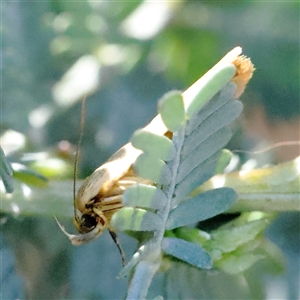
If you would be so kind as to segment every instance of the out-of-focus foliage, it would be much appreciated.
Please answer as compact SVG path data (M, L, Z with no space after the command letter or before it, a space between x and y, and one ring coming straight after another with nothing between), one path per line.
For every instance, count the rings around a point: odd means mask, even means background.
M194 191L195 194L213 188L224 186L233 188L239 194L239 201L231 209L231 211L252 211L255 206L258 211L282 211L282 209L288 211L300 211L299 195L300 179L300 156L291 161L274 166L251 170L242 170L235 172L215 176Z
M12 174L13 176L13 171L10 165L5 156L2 148L0 146L0 176L4 186L6 194L7 193L12 193L14 189L13 185L13 181Z
M248 89L260 94L269 115L287 119L298 115L299 75L299 2L262 2L258 1L220 2L185 1L169 2L134 1L88 1L74 2L62 1L16 2L5 1L1 3L2 64L1 119L1 146L10 163L20 163L47 177L58 173L64 174L61 189L71 195L72 184L70 169L74 150L71 144L77 144L80 120L80 106L78 102L84 94L88 94L85 131L81 157L80 177L89 174L109 156L127 141L134 130L144 125L155 113L157 100L163 93L172 89L184 89L199 77L233 46L240 45L253 60L257 69L253 80ZM106 274L117 275L119 258L113 256L108 239L104 237L94 244L74 250L74 267L69 288L59 289L59 279L52 290L64 291L55 297L63 298L71 294L73 298L122 298L125 292L125 286L123 281L123 289L115 289L115 282L109 287ZM62 233L58 232L49 233L48 225L34 219L30 228L19 218L15 221L5 216L1 220L5 227L4 241L9 241L14 249L18 249L17 266L22 264L23 276L31 278L26 271L33 262L21 259L31 253L45 254L45 241ZM234 287L240 300L245 293L240 280L214 278L214 297L219 286L228 298ZM23 293L13 279L1 292L2 298L25 298ZM193 282L193 270L182 271L182 283L189 278L191 283L198 288L198 283ZM27 297L45 298L29 285L25 287ZM42 215L46 215L57 200L49 198L46 206L40 207ZM281 248L290 249L287 257L297 257L297 247L289 248L290 237ZM20 181L14 183L20 192L19 201L24 201L27 189L18 188L23 185L21 176ZM297 284L289 286L290 298L297 298L299 289ZM62 239L59 260L67 261ZM10 242L19 239L7 239L11 234L22 238L22 245ZM99 253L108 253L110 270L105 264L107 257L99 259ZM99 269L103 270L104 281L96 280ZM51 160L59 158L62 163L56 169ZM37 228L43 228L47 234L35 235ZM174 266L169 278L179 273L178 268ZM260 289L258 278L252 291ZM293 273L290 278L299 278L299 273ZM203 282L209 287L208 279L204 275ZM171 296L174 287L168 285ZM15 206L14 216L20 211ZM49 283L49 278L39 276ZM282 298L287 298L287 292L283 293ZM51 170L47 166L47 161L51 163ZM249 141L242 140L242 146ZM210 297L203 291L203 297ZM15 234L16 225L20 229ZM94 262L100 260L99 267ZM53 257L50 251L47 257ZM272 290L268 295L272 299Z

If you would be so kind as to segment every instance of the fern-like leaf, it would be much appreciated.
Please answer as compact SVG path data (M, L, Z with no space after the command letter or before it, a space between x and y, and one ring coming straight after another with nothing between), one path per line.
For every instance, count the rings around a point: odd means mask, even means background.
M167 130L162 134L149 130L149 126L134 133L131 141L132 145L142 151L133 166L136 174L148 181L150 186L139 184L134 185L127 189L123 196L123 204L137 207L135 208L124 207L114 214L111 225L117 229L126 230L153 231L153 237L139 249L127 266L122 270L121 275L126 275L136 265L136 269L132 282L136 282L136 276L144 276L136 274L140 268L139 264L150 263L157 265L161 259L163 253L170 255L187 263L200 268L210 268L213 264L207 252L199 245L177 238L164 237L165 231L195 223L210 218L227 210L235 202L236 194L231 188L223 188L212 190L192 197L188 196L195 188L214 175L217 170L222 149L228 142L232 136L230 125L239 115L242 110L242 104L236 99L236 84L230 81L238 71L232 63L222 63L217 65L181 96L177 91L166 94L159 103L158 110L161 119ZM138 291L133 284L129 290L128 297L139 298L145 298L150 281L145 279L145 284L140 285Z
M134 164L135 171L140 176L151 181L154 185L137 184L127 189L123 196L123 204L139 208L126 207L117 212L113 219L113 226L120 230L155 231L153 243L159 241L165 245L164 250L168 249L168 254L178 256L177 246L181 249L189 246L186 242L182 244L174 242L170 243L162 239L165 230L169 230L201 221L226 211L234 202L236 194L231 188L223 188L212 190L189 199L188 195L193 189L214 174L221 149L227 144L231 137L231 131L228 125L239 115L242 109L242 104L234 99L235 83L229 83L219 92L198 112L186 117L186 121L180 120L181 127L178 131L173 133L172 141L165 136L156 135L145 130L139 130L134 133L131 141L134 146L143 151ZM182 99L177 95L171 94L171 108L177 105L175 101L179 102L177 107L181 108ZM166 114L166 105L159 105L159 108L163 108L163 114ZM164 97L163 101L168 103L168 98ZM202 264L193 262L193 265L199 266ZM174 121L172 121L172 128L176 127ZM204 249L202 255L207 256ZM185 262L192 263L187 258ZM193 252L195 247L190 245Z

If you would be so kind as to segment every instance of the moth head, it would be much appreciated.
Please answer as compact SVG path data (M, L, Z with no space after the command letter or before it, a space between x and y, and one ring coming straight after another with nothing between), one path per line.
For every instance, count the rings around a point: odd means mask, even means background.
M75 235L73 234L69 234L56 218L55 218L59 226L62 231L69 239L73 245L79 245L84 244L90 242L95 239L102 234L103 228L102 224L96 223L96 219L88 215L82 215L79 223L75 220L74 222L76 226L81 233Z
M75 211L75 215L73 221L74 224L77 229L80 233L87 233L93 230L97 225L97 218L95 215L81 212L77 209Z
M107 228L107 221L102 212L97 210L96 208L90 207L87 205L86 209L82 211L75 209L74 224L77 229L80 233L75 235L73 234L69 234L61 224L56 220L60 228L63 232L69 239L73 245L79 245L84 244L90 242L95 239L102 234L102 231Z
M91 242L92 241L102 234L102 232L106 227L106 223L104 219L97 215L97 213L87 204L84 206L77 206L75 200L74 205L74 217L73 222L75 226L79 233L80 234L69 234L60 223L56 220L60 228L63 232L69 239L73 245L79 245ZM80 190L76 198L80 197L81 193Z

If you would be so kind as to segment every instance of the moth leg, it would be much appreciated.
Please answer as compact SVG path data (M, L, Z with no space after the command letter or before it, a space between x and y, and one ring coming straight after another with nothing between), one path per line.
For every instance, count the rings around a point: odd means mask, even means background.
M110 230L109 231L109 232L113 240L117 246L119 251L121 255L123 267L124 266L126 265L126 256L124 250L123 250L119 239L118 238L116 233Z

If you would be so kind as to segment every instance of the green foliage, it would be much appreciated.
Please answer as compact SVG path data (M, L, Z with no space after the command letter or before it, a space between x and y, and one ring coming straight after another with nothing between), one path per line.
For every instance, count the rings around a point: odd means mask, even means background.
M165 253L188 263L193 266L204 269L210 269L212 266L212 262L210 257L205 250L201 247L193 243L187 242L181 239L173 238L164 238L162 242L162 248Z
M220 82L222 70L213 76L206 82L213 92L205 92L205 95L215 95L203 102L194 91L193 98L185 100L188 104L185 109L190 111L182 113L183 99L176 93L168 93L158 107L165 125L179 130L172 133L172 139L143 130L136 131L131 138L131 144L143 152L134 163L133 167L138 175L155 183L154 185L136 184L127 189L121 198L125 207L114 213L111 223L111 228L121 231L129 231L152 232L150 239L146 240L120 273L121 278L133 272L128 296L143 297L148 293L149 285L162 263L168 257L170 262L179 260L201 269L217 268L227 273L232 274L243 272L265 255L254 251L259 245L259 237L267 223L263 220L233 224L227 228L222 228L210 233L184 227L211 218L228 210L236 202L237 194L233 189L226 187L207 189L208 182L191 194L193 190L215 174L222 172L232 157L232 153L222 149L231 137L230 125L238 116L242 109L241 103L233 98L236 86L232 83L227 83L217 94L215 88L224 85L224 80L229 80L226 67L225 76ZM42 199L36 199L35 185L40 185L44 178L23 168L16 177L33 188L27 195L30 202L22 201L20 197L5 200L3 208L6 212L29 214L54 214L58 216L72 216L70 201L62 203L60 198L53 197L52 201L46 204ZM47 175L57 172L52 165L33 165ZM206 85L199 87L198 91L202 96ZM65 165L61 163L61 173L65 171ZM177 123L178 114L182 116ZM38 192L39 198L44 193ZM69 208L61 209L68 204ZM217 84L212 84L215 79Z
M246 243L254 240L257 235L263 231L268 223L267 220L262 219L260 220L253 221L241 225L237 225L231 224L232 228L220 229L216 232L211 234L211 239L206 242L206 249L209 249L211 251L219 251L223 253L227 253L236 250L240 246Z
M48 178L52 178L56 180L69 178L73 178L72 177L74 173L74 164L61 158L55 157L49 157L49 158L37 161L32 162L30 165L31 168L36 171L42 174Z
M134 164L134 167L136 171L139 175L140 176L161 184L168 184L171 176L171 173L169 169L166 165L165 162L159 159L154 156L144 153L138 157Z
M13 174L14 178L19 180L27 185L31 186L46 187L48 182L47 178L40 174L28 168L24 165L23 165L15 163L13 165Z
M166 161L172 160L175 155L176 151L173 144L170 139L164 136L160 136L144 130L139 130L134 133L131 139L131 142L134 147L141 150L145 153L154 158L157 158ZM159 147L156 146L159 145ZM138 168L138 163L137 166Z
M230 208L236 199L236 194L233 189L227 188L222 188L220 189L215 189L202 194L200 194L182 203L177 206L170 212L166 225L166 229L169 230L180 227L189 225L210 218L223 212Z
M175 132L179 130L184 124L186 118L185 113L183 100L180 92L173 91L166 94L163 98L159 100L158 107L161 117L163 121L166 126L171 132Z
M205 79L200 86L197 86L197 90L195 91L192 90L186 102L186 112L189 117L193 116L196 113L219 91L221 90L236 73L236 68L231 64L223 65L219 67L212 69L206 74Z
M300 158L298 157L291 161L274 166L251 170L252 171L244 171L234 172L217 176L208 181L194 191L195 195L199 193L217 186L227 186L232 188L239 194L239 200L231 209L231 211L251 211L255 210L268 212L285 211L300 211L299 200L300 168L299 167Z
M221 154L218 160L216 167L215 174L219 174L224 172L224 170L228 165L233 157L233 153L226 149L223 149Z
M128 188L124 193L122 197L122 201L125 206L130 206L146 208L153 209L153 210L158 209L162 209L164 204L166 201L166 199L164 199L165 195L159 188L149 185L141 184L137 184L139 185L134 185Z
M260 241L257 237L262 233L268 223L268 219L261 219L254 221L238 225L231 224L232 228L224 229L220 228L215 232L211 233L211 238L205 242L204 247L210 253L216 267L221 269L226 272L232 274L243 272L246 270L256 262L265 257L260 253L255 253L254 250L260 245Z
M0 175L6 191L8 193L12 193L14 189L13 186L13 178L12 180L13 171L9 163L6 158L2 148L0 146Z
M241 111L241 105L233 97L235 90L235 84L227 84L219 94L215 95L235 73L235 67L226 68L216 72L206 81L202 85L196 84L189 89L185 94L192 95L192 99L188 98L185 101L189 119L183 123L184 116L177 125L173 120L177 119L171 114L172 110L167 113L166 108L180 107L173 112L177 116L183 101L179 96L172 93L165 95L163 103L158 106L162 111L164 123L180 129L173 133L172 140L167 141L166 137L140 130L134 133L131 140L133 145L144 151L137 159L133 166L138 175L155 183L155 187L148 191L143 185L139 193L148 193L146 208L157 207L157 203L161 202L161 207L156 209L155 213L137 208L124 207L114 214L111 223L116 230L153 231L153 237L141 247L121 273L125 276L134 266L134 273L128 297L145 297L148 289L146 284L136 285L137 279L144 277L143 281L148 283L153 274L150 269L156 272L156 267L149 267L149 272L145 272L144 262L149 260L155 264L159 262L162 253L172 256L194 266L201 268L211 268L211 261L209 255L200 245L180 239L164 237L165 231L195 223L210 218L227 210L235 202L236 194L233 190L226 188L216 189L188 199L188 195L193 189L193 184L200 184L204 176L213 176L218 160L212 158L221 154L221 148L227 143L231 136L231 132L227 125L235 119ZM130 193L135 199L131 202L125 192L125 203L130 204L138 203L139 188L137 184ZM202 162L213 165L208 175L202 167ZM211 100L205 98L208 94ZM182 189L181 182L185 182ZM195 168L199 171L194 174ZM162 161L162 156L167 161ZM194 92L189 94L190 89ZM206 130L205 135L202 130ZM149 200L155 202L151 204Z
M36 184L32 186L28 186L16 180L15 181L15 186L14 193L10 195L1 192L1 211L16 216L20 215L31 216L37 216L52 217L54 216L72 219L74 212L72 205L72 181L64 182L52 182L48 184L46 188L37 187ZM36 179L32 178L35 182Z
M139 208L125 207L117 211L114 215L112 224L113 228L124 231L128 230L137 231L155 231L162 226L162 222L158 215L148 211Z

